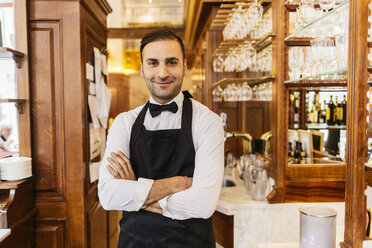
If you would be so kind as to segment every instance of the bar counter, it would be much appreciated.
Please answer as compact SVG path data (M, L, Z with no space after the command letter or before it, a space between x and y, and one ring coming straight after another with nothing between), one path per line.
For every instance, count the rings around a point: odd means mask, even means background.
M224 217L233 219L230 232L225 230L219 234L215 229L217 244L221 240L219 235L233 235L233 248L249 248L264 247L265 243L277 244L272 247L281 247L281 245L289 244L295 247L299 243L300 217L299 207L309 205L325 206L335 208L338 212L337 217L336 240L337 248L339 242L343 240L344 230L344 226L345 206L344 202L305 203L291 203L271 204L266 201L254 201L245 189L243 181L236 176L234 179L238 186L226 187L222 187L220 195L220 199L216 210L218 213L214 215L214 219ZM231 245L220 244L226 247Z

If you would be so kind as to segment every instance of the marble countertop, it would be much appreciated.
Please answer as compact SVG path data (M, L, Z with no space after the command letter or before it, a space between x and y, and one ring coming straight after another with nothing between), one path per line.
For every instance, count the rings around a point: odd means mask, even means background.
M1 242L7 237L10 235L11 231L10 229L0 229L0 242Z

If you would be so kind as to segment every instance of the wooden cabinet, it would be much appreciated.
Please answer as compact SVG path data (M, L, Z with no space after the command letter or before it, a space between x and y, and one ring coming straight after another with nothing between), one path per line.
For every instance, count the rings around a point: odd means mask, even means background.
M112 10L106 1L46 1L30 0L28 4L29 41L30 45L31 92L32 114L31 118L32 128L32 156L35 163L34 171L35 175L35 204L38 211L35 224L36 231L36 247L107 247L107 213L103 210L98 201L97 190L97 182L90 183L89 164L90 160L88 104L89 82L86 78L85 63L93 64L93 47L100 49L105 48L107 36L106 17Z
M10 247L19 248L29 248L34 247L34 216L36 212L33 201L33 181L30 177L29 179L17 181L1 182L0 185L0 199L1 203L0 216L0 229L11 229L11 234L4 240L0 244L0 248L6 248Z

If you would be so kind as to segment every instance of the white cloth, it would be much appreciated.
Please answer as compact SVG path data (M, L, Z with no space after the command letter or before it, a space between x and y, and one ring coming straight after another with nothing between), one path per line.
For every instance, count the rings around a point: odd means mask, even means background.
M222 184L224 156L224 133L220 117L205 106L196 101L192 100L193 113L192 120L192 136L195 149L195 166L192 187L187 190L176 193L160 200L159 203L163 211L163 215L171 218L180 220L192 218L209 218L216 209ZM114 121L108 134L106 151L100 167L100 171L98 189L98 193L101 204L107 210L114 210L137 211L142 208L153 183L152 179L139 178L138 181L133 181L121 179L115 179L109 172L105 166L108 164L107 159L111 152L115 152L122 151L128 158L130 154L129 148L132 124L133 125L143 106L137 108L128 112L121 113ZM148 110L145 117L144 125L147 130L173 129L177 129L181 128L182 107L184 98L181 92L174 100L179 107L177 113L172 113L168 111L164 111L153 119ZM156 103L151 97L150 103Z

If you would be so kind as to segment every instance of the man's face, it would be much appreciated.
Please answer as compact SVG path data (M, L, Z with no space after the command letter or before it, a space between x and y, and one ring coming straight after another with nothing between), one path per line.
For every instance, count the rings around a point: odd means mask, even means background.
M3 129L1 132L1 133L4 137L5 138L7 139L10 135L11 131L11 129L5 128L7 129Z
M186 61L184 61L182 51L179 43L175 40L159 40L147 44L142 51L142 55L141 74L144 79L153 99L162 104L165 104L177 96L181 89L184 75L186 71Z

